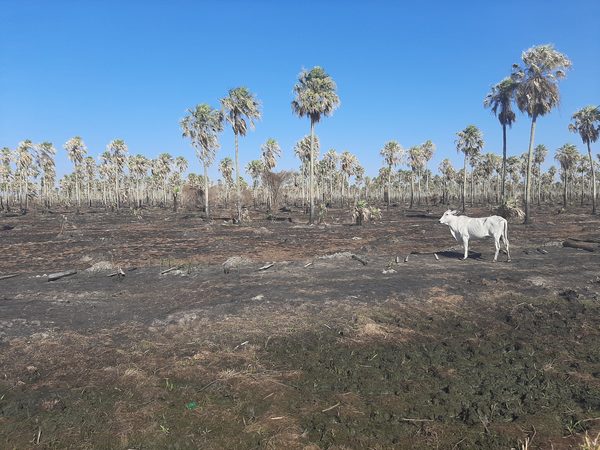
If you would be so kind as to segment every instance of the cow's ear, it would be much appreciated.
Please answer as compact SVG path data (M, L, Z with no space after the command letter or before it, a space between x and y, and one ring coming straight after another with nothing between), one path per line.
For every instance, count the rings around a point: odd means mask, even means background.
M458 213L458 211L456 210L452 210L450 213L453 215L457 215Z

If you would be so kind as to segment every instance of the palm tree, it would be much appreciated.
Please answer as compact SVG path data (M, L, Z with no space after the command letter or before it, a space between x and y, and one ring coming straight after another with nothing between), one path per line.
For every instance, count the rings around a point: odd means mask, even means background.
M260 178L266 169L262 160L253 160L248 163L246 167L246 171L250 176L252 180L253 184L252 189L253 195L254 205L256 208L256 199L258 186Z
M541 165L544 161L547 155L548 151L545 145L539 143L534 149L534 163L537 164L538 180L538 196L537 203L539 207L541 203L541 182L542 176Z
M125 142L121 139L117 139L112 141L107 145L106 150L109 152L114 172L115 192L115 200L116 208L120 209L120 191L119 193L120 176L127 161L127 154L128 148Z
M150 166L150 161L143 155L138 154L129 158L129 163L128 163L130 172L135 179L136 185L137 208L141 208L142 204L142 197L140 188L141 182L145 177Z
M560 97L558 86L558 80L565 77L565 72L571 65L571 61L563 54L555 50L552 45L547 44L531 48L522 53L522 59L525 67L514 66L513 78L519 81L516 94L517 106L523 112L527 113L531 120L531 125L527 165L525 195L525 223L531 223L530 208L531 173L536 122L538 117L545 115L558 105Z
M591 105L585 107L574 113L572 117L573 123L569 124L569 130L579 134L583 142L587 146L589 163L592 179L592 214L596 214L596 183L594 163L591 150L591 143L597 141L600 133L600 107Z
M203 165L204 175L204 188L205 210L206 217L210 220L209 203L209 187L208 168L214 161L217 151L220 146L218 140L218 135L223 129L223 113L210 107L208 104L199 104L193 109L188 109L188 115L179 122L182 129L182 136L190 139L192 145L196 150L197 155Z
M294 87L295 97L291 104L293 112L300 117L307 117L310 119L311 137L311 148L310 155L314 154L313 150L314 140L314 130L315 124L319 122L322 116L331 116L340 103L339 97L336 92L336 85L332 78L320 67L317 66L309 71L303 70L299 76L298 81ZM314 224L314 162L311 156L309 173L310 177L310 211L309 222Z
M174 163L179 173L182 174L187 170L189 165L187 160L184 156L179 156L175 158L175 162Z
M91 187L94 182L96 171L96 164L94 158L90 156L88 156L84 159L83 164L84 172L86 177L87 197L88 202L88 206L91 207L92 205Z
M263 164L265 169L269 171L273 170L276 164L276 159L281 155L281 149L277 141L273 138L269 138L261 147L262 157Z
M229 190L231 186L232 186L234 182L233 177L233 162L230 157L226 157L222 159L219 165L219 170L223 177L225 184L226 193L225 204L226 209L229 199Z
M33 162L33 158L30 152L34 147L31 140L25 140L18 144L16 152L16 175L19 180L20 204L22 208L23 199L25 202L25 209L28 209L29 189L29 183L30 173Z
M501 202L504 202L505 194L506 167L507 153L507 145L506 130L507 124L510 128L515 120L516 116L512 108L512 102L514 98L516 89L518 84L512 77L506 77L500 82L493 86L491 90L484 99L484 107L491 108L492 113L496 115L502 127L503 135L503 148L502 171L501 198Z
M78 208L81 206L80 197L79 178L79 174L81 170L81 165L85 156L87 153L87 148L80 136L75 136L68 141L64 144L64 148L67 152L68 156L70 160L74 165L75 183L75 188L77 200L77 204Z
M8 211L10 210L10 186L12 178L12 171L11 167L12 155L11 149L7 147L3 147L0 151L0 208L5 209ZM5 195L4 202L1 196L2 192Z
M565 208L567 205L567 188L569 179L573 170L574 169L579 158L579 153L575 145L571 144L565 144L556 151L555 158L559 163L561 167L561 177L563 181L563 204Z
M436 148L435 144L431 140L427 140L426 142L421 145L421 153L423 164L424 172L426 176L426 203L429 204L429 178L428 163L432 158Z
M171 167L174 161L172 157L169 153L161 153L157 159L157 167L158 177L161 179L163 187L163 199L165 207L167 207L168 199L168 179L171 172Z
M42 202L46 207L50 206L49 194L51 189L54 185L56 172L55 171L55 162L54 157L56 153L56 150L51 142L43 142L37 146L37 163L43 173L41 179L40 194Z
M449 159L444 159L440 164L438 170L443 176L443 187L442 204L449 204L448 183L454 179L456 172L451 163Z
M458 139L455 141L458 152L462 152L464 155L463 178L462 195L462 207L464 212L466 209L465 205L466 191L467 163L467 159L472 160L474 156L478 155L483 147L484 143L481 131L475 125L469 125L466 129L457 133Z
M239 87L234 89L229 90L227 97L221 99L221 103L226 119L230 124L234 133L235 141L235 175L237 215L238 220L241 220L241 210L239 162L239 157L238 136L246 136L248 125L254 130L254 121L261 118L259 102L247 88L243 87Z
M327 151L323 156L323 161L325 165L329 182L329 186L330 202L333 202L333 180L337 170L338 163L340 158L336 151L332 148Z
M387 192L387 209L389 210L390 206L391 196L391 176L392 168L399 164L403 155L403 149L401 145L396 141L388 141L384 146L380 152L380 154L383 158L388 167Z
M305 197L304 193L305 189L307 170L310 165L310 162L314 160L318 160L320 151L320 142L318 136L312 136L312 141L310 136L305 136L297 142L294 148L294 152L301 162L301 172L303 177L302 190L302 198L303 206L305 205L304 201Z
M355 173L355 169L358 163L357 159L354 155L347 151L344 151L341 155L340 162L341 160L341 170L342 174L341 187L342 207L343 205L344 189L345 181L349 179Z
M422 163L422 159L421 146L414 146L410 148L408 153L409 165L411 169L410 186L410 208L412 208L414 203L414 183L415 173L420 174ZM420 188L419 190L419 204L420 202ZM419 181L419 187L420 185L420 179Z

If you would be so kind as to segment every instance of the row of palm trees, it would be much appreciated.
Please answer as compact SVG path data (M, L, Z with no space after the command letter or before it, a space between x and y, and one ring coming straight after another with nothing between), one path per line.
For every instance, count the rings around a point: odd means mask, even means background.
M184 185L199 187L207 185L220 204L228 206L230 195L235 190L234 163L230 157L223 158L219 164L221 179L216 185L211 185L208 178L191 173L183 180L189 164L185 158L163 153L151 161L142 155L127 155L127 145L120 140L111 141L97 163L87 152L82 139L73 137L64 147L70 151L76 150L81 154L73 156L74 171L59 180L59 188L55 189L54 148L50 143L33 144L29 141L21 142L13 152L6 147L0 151L0 204L3 208L12 203L26 207L31 198L44 207L60 202L78 206L85 202L88 206L100 205L117 209L123 202L132 208L146 205L174 206ZM457 139L458 147L466 149L465 163L458 171L447 158L440 163L437 174L426 166L435 147L429 142L412 147L406 153L397 142L390 141L381 149L384 165L375 177L368 177L355 155L330 149L319 159L319 140L316 134L313 138L315 197L325 204L349 205L359 199L388 203L405 202L414 205L470 200L470 204L498 203L503 189L509 198L525 197L528 154L507 157L504 165L501 157L493 153L479 154L480 145L466 144L470 139ZM576 192L581 192L581 201L585 198L584 191L594 194L588 161L573 144L566 144L556 150L554 158L559 164L559 171L553 165L545 173L540 169L548 154L547 148L541 144L534 148L533 191L537 196L537 203L553 200L553 194L562 191L564 205L572 201ZM253 181L249 187L240 176L238 181L243 192L250 192L257 206L266 205L271 210L273 195L267 174L271 174L281 150L275 140L269 140L261 148L262 158L248 162L246 172ZM299 171L290 173L282 191L289 204L310 205L309 172L310 136L305 136L295 145L295 151L302 163ZM458 133L465 136L472 127ZM559 173L561 184L554 181Z
M407 194L394 190L399 186L410 187L410 207L416 203L430 202L431 190L441 189L442 201L449 201L456 187L460 186L462 207L466 209L468 179L470 175L471 203L475 201L478 178L496 176L496 186L487 185L485 196L488 201L505 202L509 196L523 195L527 223L530 219L531 193L536 191L539 204L544 190L550 192L556 170L552 168L544 175L540 170L548 151L544 145L534 146L535 129L538 118L550 112L559 102L558 82L571 66L570 60L550 45L542 45L523 52L521 65L514 65L511 75L492 87L483 104L498 117L503 133L503 153L500 164L497 156L490 153L481 156L485 141L479 129L472 124L457 133L456 149L464 155L463 169L456 171L447 159L439 167L441 175L433 175L428 166L436 147L430 140L405 150L397 141L388 141L380 151L384 164L377 177L369 178L355 156L346 150L340 155L332 148L319 159L319 141L314 129L322 118L333 114L340 102L333 79L320 67L302 71L294 87L294 98L291 103L293 114L310 120L310 134L299 140L294 149L301 163L299 172L290 177L289 198L299 198L308 205L309 221L315 221L315 199L333 203L336 199L342 204L360 195L369 196L380 191L389 209L393 197L405 198ZM170 155L162 154L153 162L140 155L127 157L127 145L119 139L110 141L97 166L80 137L74 137L63 146L74 167L73 173L61 180L62 194L75 199L77 207L81 207L82 187L89 205L101 190L103 204L120 207L126 190L128 204L139 206L159 199L164 206L182 187L182 175L187 169L187 161L180 157L175 163ZM219 135L227 122L233 131L235 147L234 160L226 156L219 165L226 204L234 187L236 215L241 220L242 210L241 188L244 182L239 166L239 142L261 117L260 104L255 95L245 87L236 87L220 100L218 110L205 103L191 108L180 122L183 137L189 139L203 167L203 176L191 176L187 183L203 183L205 213L210 218L210 184L208 169L214 163L219 146ZM39 176L39 198L47 207L55 190L54 147L49 143L36 144L23 140L14 151L4 148L0 154L0 206L12 201L28 207L31 190ZM598 139L600 112L599 107L589 106L574 113L569 129L579 134L588 150L588 167L580 173L589 172L592 207L596 213L597 190L591 144ZM282 150L276 140L271 138L261 148L261 158L250 162L245 169L252 179L252 191L256 202L260 190L269 208L273 200L264 178L272 174ZM520 159L507 156L507 131L516 119L513 105L532 119L528 153ZM567 185L574 183L573 168L582 166L576 148L568 143L557 154L564 186L563 198L566 204ZM409 170L395 170L405 162ZM515 174L524 180L521 188ZM151 193L156 186L162 195ZM10 163L15 162L14 176ZM123 172L129 165L129 176ZM178 170L170 170L174 163Z

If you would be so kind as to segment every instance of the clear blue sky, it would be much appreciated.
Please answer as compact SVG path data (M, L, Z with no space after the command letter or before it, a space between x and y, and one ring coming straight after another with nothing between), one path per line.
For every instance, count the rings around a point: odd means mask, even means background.
M15 147L20 140L51 141L57 147L59 176L71 168L62 146L71 136L81 135L93 156L97 156L113 138L124 138L131 154L140 153L152 158L162 152L187 156L195 173L201 170L189 143L182 139L178 123L190 106L206 102L216 107L229 88L246 85L262 102L263 119L240 142L241 165L258 157L260 145L272 136L279 141L284 153L278 168L297 168L292 146L309 130L309 122L291 114L292 88L301 69L321 65L336 80L342 107L316 127L323 151L332 148L354 152L371 176L381 167L380 149L387 140L397 140L406 148L430 139L438 146L431 168L445 157L460 165L454 142L456 132L473 123L484 132L485 151L501 152L501 127L482 102L491 85L510 73L512 63L519 62L522 51L536 44L552 43L573 60L573 68L561 85L562 102L559 109L539 121L536 143L545 143L551 151L569 141L583 149L579 138L566 130L571 114L583 105L600 103L600 1L576 1L429 2L337 1L126 1L0 0L0 146ZM509 154L522 154L528 145L529 119L520 114L509 136ZM229 128L222 133L217 161L233 154L233 134Z

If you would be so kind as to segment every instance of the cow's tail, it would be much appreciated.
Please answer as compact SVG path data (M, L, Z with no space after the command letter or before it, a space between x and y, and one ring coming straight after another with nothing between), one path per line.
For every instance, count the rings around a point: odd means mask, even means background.
M505 218L503 225L503 239L506 245L507 244L508 246L508 222Z

